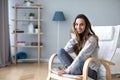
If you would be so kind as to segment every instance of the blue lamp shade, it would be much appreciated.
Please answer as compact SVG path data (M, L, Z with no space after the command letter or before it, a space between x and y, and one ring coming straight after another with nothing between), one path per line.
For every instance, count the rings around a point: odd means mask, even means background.
M52 20L55 21L65 21L65 19L64 15L62 11L56 11L54 15Z

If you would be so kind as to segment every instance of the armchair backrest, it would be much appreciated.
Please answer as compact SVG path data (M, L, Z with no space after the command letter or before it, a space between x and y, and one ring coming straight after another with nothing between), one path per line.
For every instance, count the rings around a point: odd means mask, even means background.
M120 31L120 25L118 26L93 26L92 28L96 34L99 38L99 44L100 48L98 54L98 58L104 59L110 61L111 61L114 55L117 48L118 47L120 46L118 43L119 38L120 36L119 37ZM100 68L99 72L100 70L99 75L101 76L105 76L105 70L103 66L101 64Z

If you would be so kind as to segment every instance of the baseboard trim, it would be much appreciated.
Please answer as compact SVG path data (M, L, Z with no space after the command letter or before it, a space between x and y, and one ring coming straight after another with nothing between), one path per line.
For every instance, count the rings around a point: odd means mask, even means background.
M19 59L21 60L17 60L17 62L37 62L39 60L35 59ZM49 62L49 59L40 59L40 62Z

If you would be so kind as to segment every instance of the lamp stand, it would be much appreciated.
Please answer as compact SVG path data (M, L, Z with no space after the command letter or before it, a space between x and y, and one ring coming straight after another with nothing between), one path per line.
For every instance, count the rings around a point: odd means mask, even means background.
M61 21L58 21L58 28L57 32L58 30L57 37L57 54L59 51L59 34L60 36L59 31L59 22Z

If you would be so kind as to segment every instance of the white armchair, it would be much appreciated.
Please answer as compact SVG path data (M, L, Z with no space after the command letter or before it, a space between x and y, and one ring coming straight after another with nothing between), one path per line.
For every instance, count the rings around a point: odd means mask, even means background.
M100 48L98 55L99 58L102 59L106 60L111 61L116 51L116 50L119 46L118 43L119 45L118 41L120 38L120 25L116 26L94 26L93 29L98 36L100 40L99 42ZM104 77L106 74L105 70L102 64L100 67L99 78L99 80L105 80L105 77Z
M87 59L84 65L83 70L83 74L81 75L73 75L65 74L62 76L57 75L57 74L53 69L53 62L55 58L58 55L54 54L52 55L49 61L48 74L47 80L55 79L59 80L90 80L90 78L88 79L87 73L88 75L88 65L91 63L89 62L96 61L100 63L101 63L101 65L99 71L99 75L98 80L112 80L111 73L109 66L109 64L113 64L114 66L114 63L110 62L112 58L115 53L116 50L119 45L118 46L118 42L120 35L119 36L120 32L120 26L93 26L93 29L98 36L100 40L99 43L100 49L98 53L98 58L91 58Z

